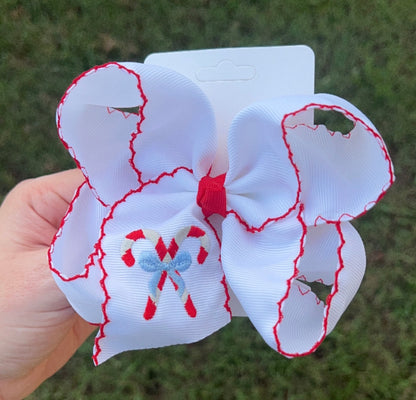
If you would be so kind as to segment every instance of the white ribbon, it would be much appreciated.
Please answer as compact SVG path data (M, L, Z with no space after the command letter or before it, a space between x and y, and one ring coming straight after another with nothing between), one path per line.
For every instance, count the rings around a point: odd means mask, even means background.
M360 237L349 221L363 214L380 200L394 180L393 167L383 140L367 117L345 100L326 94L278 98L251 105L236 115L228 133L229 171L218 177L210 177L217 150L215 120L209 101L198 87L182 75L165 68L135 63L109 63L86 72L74 81L63 97L57 111L57 124L60 137L87 180L78 190L50 248L50 265L57 283L77 312L89 322L99 325L93 358L96 365L123 351L198 341L224 326L231 319L230 295L236 297L259 332L271 347L288 357L308 354L315 350L335 325L357 291L365 270L365 253ZM343 114L355 124L347 136L308 122L311 109L332 110ZM330 287L326 298L318 298L313 285Z

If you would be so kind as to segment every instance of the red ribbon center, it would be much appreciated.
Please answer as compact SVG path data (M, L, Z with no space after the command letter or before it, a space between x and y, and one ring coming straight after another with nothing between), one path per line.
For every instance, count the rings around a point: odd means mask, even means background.
M205 176L200 180L198 188L197 199L197 204L200 206L205 217L209 217L213 214L218 214L224 217L226 216L226 192L224 187L224 183L226 174L223 174L216 177Z

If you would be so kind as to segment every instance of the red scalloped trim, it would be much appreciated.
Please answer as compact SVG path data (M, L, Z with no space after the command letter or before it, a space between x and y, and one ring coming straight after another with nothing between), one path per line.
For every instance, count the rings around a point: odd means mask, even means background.
M143 90L141 82L141 77L137 74L135 74L138 80L138 87L143 103L139 110L138 114L139 116L139 120L137 124L137 131L132 133L129 145L129 148L131 152L131 158L129 159L129 163L138 176L138 180L140 184L143 184L142 177L142 172L138 170L134 162L135 154L136 156L136 151L134 148L134 143L138 135L142 134L141 125L145 119L144 110L148 102L148 100Z
M306 105L302 108L291 113L286 114L283 118L281 125L284 137L286 137L287 133L286 129L292 129L301 125L309 126L304 124L290 125L286 126L285 122L289 117L294 116L309 109L314 108L339 112L352 121L354 125L354 129L358 122L374 137L381 150L388 165L389 179L382 188L379 196L374 200L370 201L364 206L364 210L359 214L354 216L347 213L341 214L337 221L330 221L333 222L341 221L345 217L352 219L358 218L366 213L369 209L383 198L389 188L393 183L395 179L393 169L393 165L381 135L362 120L349 111L340 106L334 105L331 106L317 103L311 103ZM320 219L326 221L324 217L318 215L315 220L315 226ZM335 133L327 129L328 132L332 137ZM345 137L348 139L348 135L342 135ZM321 125L315 125L318 127Z
M304 291L302 290L300 286L298 286L298 289L301 295L305 295L312 292L313 293L311 288L309 287ZM303 281L307 282L308 280L305 275L300 275L296 277L297 282L298 281ZM316 303L319 305L322 301L314 292ZM312 282L318 282L322 284L324 284L324 282L322 278L319 278Z
M355 128L356 124L356 121L352 121L353 123L353 127L349 133L345 134L344 134L340 132L334 131L327 129L325 125L324 124L312 125L301 123L294 125L288 126L285 128L290 129L296 129L299 127L305 127L313 131L317 131L320 127L324 127L326 130L330 135L331 136L335 136L336 133L340 134L342 138L346 139L350 139L351 137L351 131Z
M230 316L230 321L232 317L232 312L231 308L229 304L231 298L229 292L225 274L224 273L221 283L224 287L224 291L225 293L226 299L223 306L229 314ZM218 242L220 251L219 254L218 262L222 265L221 256L221 251L222 243L218 233L216 229L213 224L209 221L209 217L205 216L204 219L206 223L207 223L214 233L215 236Z
M327 224L335 226L340 239L340 243L337 249L338 261L339 265L335 272L334 284L331 293L327 296L324 311L321 335L312 347L308 351L301 353L290 353L283 350L278 335L278 325L283 321L283 303L289 296L289 292L293 281L298 273L297 264L304 252L302 242L302 251L295 261L294 275L287 281L287 290L285 296L278 302L279 318L274 328L274 334L278 352L285 356L290 358L295 357L311 355L321 345L327 334L329 313L331 308L332 300L339 291L339 275L345 267L344 261L342 257L342 250L346 242L343 235L340 221L335 222L327 221ZM302 219L302 221L304 229L306 226ZM304 236L301 241L304 242ZM320 301L316 303L320 305Z
M129 161L130 164L138 176L139 181L141 184L141 173L134 165L133 160L135 152L133 148L133 142L137 135L141 133L141 125L145 117L144 118L143 110L147 100L142 88L140 76L132 70L129 69L116 62L110 62L105 64L95 67L83 73L75 79L73 81L62 97L57 109L57 124L58 134L62 143L76 163L77 167L81 170L85 177L87 183L97 199L103 206L109 206L100 197L97 191L90 181L87 170L80 162L73 147L68 144L63 135L62 132L61 120L62 108L68 96L73 89L79 82L83 78L101 69L108 68L114 66L136 77L138 82L137 87L141 96L143 103L139 109L139 120L137 124L137 131L132 133L132 137L130 141L130 148L132 155Z
M66 276L61 273L56 267L55 269L52 259L52 254L54 250L55 243L58 238L62 236L63 228L74 208L74 204L79 197L82 187L88 182L84 181L77 189L71 202L62 220L59 228L54 237L48 250L48 261L50 270L58 276L62 281L67 282L75 280L79 278L88 278L89 272L90 267L94 265L94 257L98 256L98 250L96 246L94 246L94 250L87 258L89 261L86 263L82 272L73 276Z
M224 293L225 291L226 298L225 302L223 306L229 314L231 321L232 316L232 312L231 308L229 304L231 298L229 292L225 274L224 273L221 283L224 287Z
M150 179L142 184L138 189L132 191L139 192L141 192L145 187L151 184L158 184L162 178L167 177L174 177L174 176L178 171L183 170L187 171L191 174L193 174L193 170L190 168L183 166L181 166L176 168L171 172L170 173L166 172L161 173L158 177L154 179Z
M284 115L281 122L282 136L283 140L288 151L289 160L295 171L296 177L298 184L298 188L294 205L288 209L286 213L278 217L271 217L264 221L260 226L249 225L235 210L231 209L227 211L227 215L233 214L237 219L248 231L253 233L260 232L270 223L276 222L285 218L297 207L300 201L301 187L300 171L295 162L292 150L287 140L288 129L294 129L300 126L305 126L313 130L317 130L322 125L317 125L311 126L307 124L286 125L285 122L289 117L294 116L301 112L306 111L312 108L318 108L324 110L328 110L340 112L353 122L353 130L358 122L362 124L368 132L372 134L381 149L388 164L389 180L382 188L381 192L377 199L367 203L363 212L355 216L345 213L340 216L338 220L340 222L344 216L350 219L354 219L359 217L366 213L373 205L377 203L383 198L387 191L394 181L393 165L381 135L369 126L362 120L344 108L335 105L331 106L315 103L309 103L302 108L293 112ZM325 220L322 216L317 216L315 220L315 226L320 219ZM331 136L335 136L335 132L326 129ZM349 139L352 135L342 135L345 139Z
M106 287L105 281L108 276L108 274L102 264L102 259L105 255L101 248L101 253L98 261L100 268L102 271L103 275L100 281L100 285L103 291L105 299L101 306L103 318L103 322L99 324L99 330L94 342L95 346L95 352L92 357L93 361L96 366L99 364L98 360L98 356L102 350L100 345L99 340L105 337L104 328L110 321L107 311L107 307L108 303L111 298Z
M300 239L300 247L299 252L293 263L294 267L292 276L286 281L287 289L285 295L279 300L277 304L278 308L278 319L276 323L273 328L273 332L277 346L277 351L285 356L292 357L299 354L292 355L285 352L284 351L281 346L277 331L279 325L283 319L283 303L287 300L289 296L289 292L293 281L297 276L299 272L298 267L299 260L303 256L304 252L305 240L307 232L307 227L301 216L305 207L301 203L299 210L297 217L296 217L302 227L302 235Z
M278 352L288 357L293 357L309 355L315 351L323 341L327 334L328 318L332 300L339 290L339 274L345 266L342 256L342 249L345 244L345 240L341 228L341 220L345 215L352 219L360 217L373 205L379 202L384 196L387 190L394 183L394 177L393 166L386 147L383 140L380 135L363 121L344 108L335 105L331 106L315 103L311 103L298 110L287 114L283 117L281 125L284 139L289 150L290 160L295 169L299 184L298 199L301 192L301 181L299 177L299 170L293 159L293 154L286 140L287 133L287 129L292 129L294 126L286 126L285 122L290 116L294 116L311 108L319 108L325 110L330 110L340 112L354 122L354 128L357 122L361 123L369 133L371 133L380 147L388 164L389 180L383 187L381 192L377 199L372 201L365 205L363 212L355 216L350 215L345 213L341 215L337 221L330 221L319 215L315 220L315 226L320 219L329 224L334 224L341 240L337 250L339 265L335 273L335 281L331 292L327 297L324 312L322 332L320 337L312 347L307 351L303 353L289 353L283 350L278 335L278 327L283 319L283 304L288 299L291 286L299 271L297 267L298 263L304 252L304 243L307 230L307 227L300 213L297 218L302 225L304 233L301 239L301 249L299 255L294 261L294 273L287 281L287 289L285 294L281 300L277 303L279 317L273 329ZM302 212L304 206L301 204Z
M313 293L311 289L310 288L303 290L301 286L299 284L298 286L298 290L301 295L304 296L310 293ZM315 301L318 306L321 302L322 302L315 293Z
M300 176L300 172L294 160L293 153L289 144L287 140L287 133L284 127L283 122L285 118L284 117L281 123L282 133L282 138L286 147L288 152L288 156L289 160L293 167L295 172L298 185L295 202L285 213L280 216L276 217L272 217L265 220L260 226L256 227L253 225L249 225L236 211L231 209L227 211L227 215L233 214L241 224L245 227L248 232L254 233L263 231L268 224L271 223L276 222L285 218L296 209L300 202L301 184Z
M114 112L119 113L121 113L125 119L127 119L133 115L139 116L139 113L127 112L125 112L116 108L113 108L108 106L106 107L108 114L113 114Z

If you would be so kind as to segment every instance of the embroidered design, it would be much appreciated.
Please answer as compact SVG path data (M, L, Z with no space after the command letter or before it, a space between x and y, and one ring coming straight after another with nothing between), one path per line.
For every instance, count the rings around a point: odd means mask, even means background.
M178 295L181 300L188 315L192 318L196 318L197 312L190 295L187 290L183 279L180 273L189 269L192 263L192 258L190 253L185 251L178 251L182 243L186 238L196 238L200 240L200 247L197 258L198 264L203 264L209 252L209 239L205 231L195 226L190 226L181 229L171 241L168 247L165 244L162 237L156 231L148 229L142 229L129 233L123 242L121 249L122 259L128 267L132 267L136 262L132 252L132 247L135 242L140 239L145 239L149 240L154 244L155 252L144 251L140 255L138 261L139 266L145 271L153 274L149 282L149 294L147 304L143 315L146 320L152 319L155 315L162 291L167 277L170 279Z

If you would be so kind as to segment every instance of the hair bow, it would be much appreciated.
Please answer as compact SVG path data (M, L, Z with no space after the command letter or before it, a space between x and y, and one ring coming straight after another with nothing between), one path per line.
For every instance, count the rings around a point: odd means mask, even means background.
M369 119L347 101L329 94L279 97L250 105L235 116L228 133L228 170L218 172L215 163L217 144L214 113L206 96L192 81L169 69L136 63L110 63L94 68L78 77L64 94L57 111L57 125L60 138L85 176L85 183L79 187L50 248L49 261L57 283L73 307L84 319L100 326L95 341L93 360L97 364L122 351L198 341L227 324L232 316L232 303L238 301L260 334L271 347L288 358L313 352L335 325L357 291L365 270L365 254L361 238L349 221L360 216L380 200L394 180L393 167L383 140ZM338 111L353 122L353 128L347 136L313 123L313 109ZM328 287L329 294L321 300L315 285Z

